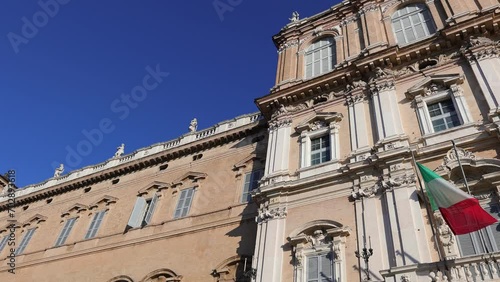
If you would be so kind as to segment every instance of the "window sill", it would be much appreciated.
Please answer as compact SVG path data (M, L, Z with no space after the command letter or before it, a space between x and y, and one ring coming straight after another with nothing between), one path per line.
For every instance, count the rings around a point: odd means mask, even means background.
M426 134L421 138L424 140L425 146L434 145L439 143L446 142L468 135L470 135L480 132L476 127L476 123L469 123L464 125L463 125L452 128L445 130L439 132Z
M298 170L299 176L300 179L305 178L321 174L327 172L336 170L340 168L340 165L338 160L331 160L331 161L320 164L315 165L302 168Z

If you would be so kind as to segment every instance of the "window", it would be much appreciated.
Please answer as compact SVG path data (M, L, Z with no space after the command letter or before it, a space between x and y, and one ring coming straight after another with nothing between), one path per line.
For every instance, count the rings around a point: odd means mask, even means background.
M6 245L8 241L9 237L9 235L5 235L7 236L4 236L0 242L0 253Z
M85 236L85 239L90 239L94 237L97 233L102 222L103 218L107 211L105 210L104 210L96 213L94 216L90 226Z
M332 253L326 253L326 254L307 256L307 268L306 272L307 276L306 282L323 282L332 281L332 259L331 261Z
M251 191L257 188L258 188L259 182L263 175L263 170L257 170L250 172L245 175L245 179L241 201L242 203L249 202L251 199Z
M22 254L32 237L36 229L37 228L30 228L32 229L28 229L26 233L20 243L18 248L16 249L15 254L18 255Z
M480 230L467 234L456 236L458 237L459 247L462 257L467 256L500 251L500 225L496 223ZM500 218L500 204L497 203L483 208L499 221Z
M317 41L308 48L305 53L305 77L310 78L330 72L333 68L335 64L336 54L334 47L334 40L331 36Z
M183 217L187 215L189 211L192 201L194 193L194 188L188 188L190 189L185 189L181 191L175 212L174 217L175 219Z
M56 247L64 244L75 223L77 218L75 217L76 218L71 218L66 221L64 226L57 240L55 245Z
M408 44L420 40L433 34L436 32L436 28L430 13L426 5L422 4L410 4L396 11L392 16L392 27L398 44Z
M311 139L311 165L313 165L320 164L325 162L330 161L330 136L326 135L318 138Z
M427 106L430 117L434 131L437 132L445 130L460 125L460 121L452 100L449 99L431 104Z
M147 200L142 197L138 197L128 223L128 226L135 228L147 225L150 223L156 206L157 205L158 197L155 193L152 198Z

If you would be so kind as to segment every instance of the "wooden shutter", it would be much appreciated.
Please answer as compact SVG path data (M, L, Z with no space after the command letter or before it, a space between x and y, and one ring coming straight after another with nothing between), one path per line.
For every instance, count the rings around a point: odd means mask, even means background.
M127 225L133 228L137 228L142 226L143 219L144 217L144 213L147 205L146 200L142 197L138 197L136 201L132 212Z
M154 210L158 200L158 198L157 194L154 194L149 205L148 209L144 218L144 222L147 224L149 224L152 218Z

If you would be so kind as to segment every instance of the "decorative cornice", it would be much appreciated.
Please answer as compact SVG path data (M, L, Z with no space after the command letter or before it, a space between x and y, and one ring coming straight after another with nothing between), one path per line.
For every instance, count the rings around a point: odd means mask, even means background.
M258 214L255 219L256 223L264 223L272 219L276 219L285 218L287 215L287 208L285 207L279 208L281 207L270 209L266 207L260 208Z
M58 178L53 178L38 184L30 185L16 191L16 206L39 200L104 181L112 179L131 172L163 163L167 161L221 144L227 143L252 133L258 126L251 129L245 128L251 125L256 125L261 121L262 117L259 113L253 113L222 122L208 129L196 132L196 134L186 134L174 140L156 144L143 148L123 157L109 160L105 162L92 166L85 167ZM0 211L7 209L7 195L0 196ZM234 130L241 128L240 133L234 135Z

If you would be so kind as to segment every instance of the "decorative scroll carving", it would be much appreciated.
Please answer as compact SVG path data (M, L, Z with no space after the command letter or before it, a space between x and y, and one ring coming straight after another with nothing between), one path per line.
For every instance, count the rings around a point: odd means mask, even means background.
M306 103L300 103L302 104L285 106L282 104L280 104L279 109L278 109L272 114L271 119L284 115L288 113L293 113L298 112L302 110L307 109L308 107Z
M280 120L277 120L269 122L269 130L275 130L282 127L290 126L292 122L292 120L290 119L284 119Z
M345 104L349 106L351 106L356 103L361 102L365 99L365 96L362 94L354 95L350 94L345 96L346 102Z
M326 231L318 229L319 230L315 230L312 235L306 235L306 237L307 241L311 243L313 247L315 247L321 245L329 245L332 240L332 238L328 236L327 235Z
M357 89L364 88L366 87L367 83L365 81L361 80L356 80L358 81L354 81L351 83L346 85L346 93L349 93Z
M270 209L266 207L262 207L264 208L259 209L259 212L255 220L256 220L257 223L261 223L266 222L271 219L280 218L285 218L287 215L287 211L286 207Z
M315 28L313 32L313 36L317 37L321 36L324 30L322 26Z
M280 44L278 49L278 53L280 53L286 50L291 47L300 45L299 44L299 40L298 39L294 39Z
M448 151L446 155L443 159L443 163L438 167L437 167L435 171L438 172L443 171L447 171L451 168L449 168L449 164L456 161L457 159L454 149L453 148ZM472 153L462 148L457 147L457 151L459 156L461 160L464 159L468 159L475 160L476 156Z
M432 83L426 87L424 87L424 96L430 96L436 94L441 91L445 91L446 89L444 85L439 84L435 83Z

